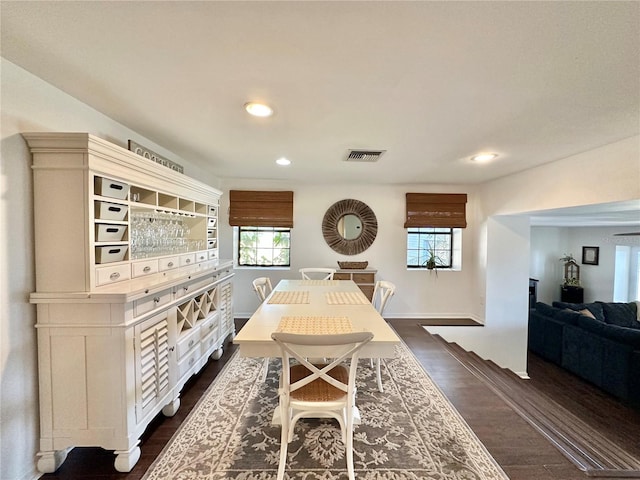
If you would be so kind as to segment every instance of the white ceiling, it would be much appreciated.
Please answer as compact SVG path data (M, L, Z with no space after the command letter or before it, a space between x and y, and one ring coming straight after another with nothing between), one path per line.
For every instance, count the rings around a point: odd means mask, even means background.
M169 2L17 2L1 0L2 56L180 156L211 170L219 177L280 178L303 182L393 184L431 183L476 184L640 134L640 2L422 2L310 2L179 1ZM388 150L377 163L347 163L343 161L349 148ZM269 119L250 118L241 107L249 100L267 101L276 113ZM471 164L468 157L482 150L501 154L491 165ZM274 161L284 155L293 162L289 168L275 166Z

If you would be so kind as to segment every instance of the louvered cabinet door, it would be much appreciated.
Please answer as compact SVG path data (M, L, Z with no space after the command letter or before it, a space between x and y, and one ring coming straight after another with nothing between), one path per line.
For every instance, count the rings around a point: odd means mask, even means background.
M221 324L223 339L230 334L234 337L235 333L233 312L232 289L232 282L221 284L220 289Z
M168 313L164 312L149 319L135 327L135 345L136 381L136 418L138 422L161 401L170 390L170 351L169 336Z

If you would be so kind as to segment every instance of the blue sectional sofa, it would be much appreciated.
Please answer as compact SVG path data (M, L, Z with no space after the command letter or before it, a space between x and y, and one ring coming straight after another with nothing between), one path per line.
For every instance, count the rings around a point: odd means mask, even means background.
M599 387L627 404L640 409L640 325L637 302L624 303L600 302L577 304L555 302L550 306L539 301L530 312L528 345L532 352L560 366Z

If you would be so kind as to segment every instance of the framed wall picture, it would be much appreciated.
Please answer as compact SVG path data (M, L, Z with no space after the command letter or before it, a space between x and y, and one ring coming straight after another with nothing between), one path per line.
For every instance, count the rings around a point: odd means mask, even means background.
M582 246L582 264L591 265L599 265L599 247L589 246Z

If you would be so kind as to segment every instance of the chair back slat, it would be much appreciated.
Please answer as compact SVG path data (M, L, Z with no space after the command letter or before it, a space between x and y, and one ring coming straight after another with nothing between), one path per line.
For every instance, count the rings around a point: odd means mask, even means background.
M376 282L372 299L372 303L374 307L378 312L382 315L387 304L391 297L394 295L396 287L393 283L386 281L381 280Z
M259 298L261 302L264 302L266 298L272 291L272 286L269 277L258 277L252 281L253 290Z
M336 269L331 268L309 267L298 269L301 274L303 280L333 280Z

